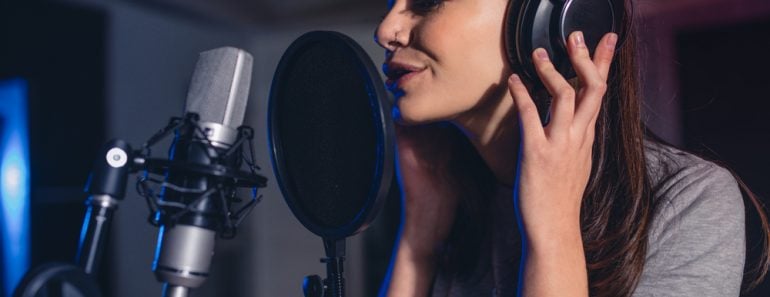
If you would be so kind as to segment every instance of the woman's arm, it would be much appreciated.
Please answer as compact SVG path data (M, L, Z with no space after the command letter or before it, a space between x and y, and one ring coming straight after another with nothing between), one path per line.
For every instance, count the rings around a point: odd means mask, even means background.
M435 257L434 252L428 249L419 248L414 245L414 241L418 239L413 236L402 234L399 239L396 245L395 257L391 263L391 266L383 286L384 291L379 294L383 296L427 296L430 291L435 270Z
M543 128L534 104L526 88L516 74L512 75L508 83L518 111L522 134L519 165L514 193L514 199L523 239L522 271L520 283L520 295L529 297L566 296L588 296L588 280L580 226L580 211L582 198L591 170L591 159L596 121L606 89L606 83L617 37L612 33L605 35L597 48L592 61L580 31L571 34L568 43L569 56L581 84L577 92L555 69L544 49L538 49L532 55L538 74L553 100L551 108L551 121Z
M458 203L458 191L449 187L455 183L449 182L448 168L446 168L451 152L449 143L451 135L446 127L434 125L408 127L396 125L397 147L397 166L399 183L402 193L402 212L400 229L391 266L379 296L400 297L423 297L429 294L435 274L436 250L445 242L451 229Z

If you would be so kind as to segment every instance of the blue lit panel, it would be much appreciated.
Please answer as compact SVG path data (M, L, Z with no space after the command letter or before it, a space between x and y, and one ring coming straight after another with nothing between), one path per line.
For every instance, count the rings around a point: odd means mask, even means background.
M0 223L2 240L1 257L3 283L2 287L6 290L5 295L10 296L12 291L28 268L29 264L29 161L27 115L27 90L26 83L21 79L0 81Z

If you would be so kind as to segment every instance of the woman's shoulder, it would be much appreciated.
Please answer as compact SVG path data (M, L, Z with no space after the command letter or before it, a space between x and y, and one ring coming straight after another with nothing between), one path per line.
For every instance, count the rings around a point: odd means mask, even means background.
M742 277L745 251L745 226L743 198L736 180L729 170L712 162L669 146L653 143L646 143L647 161L657 206L648 239L648 254L644 272L635 296L646 296L665 289L668 293L677 292L671 296L738 296ZM699 280L696 284L692 282L692 276Z
M657 198L671 198L685 194L689 196L703 196L703 194L717 194L725 199L731 198L741 200L742 198L736 179L729 170L713 162L695 155L661 143L646 141L645 146L645 151L647 170Z
M657 222L675 219L680 221L685 219L698 221L705 220L718 215L725 216L736 224L743 225L744 207L742 194L735 178L729 170L713 162L664 144L647 142L645 152L647 160L647 167L653 188L653 193L658 206L656 217Z

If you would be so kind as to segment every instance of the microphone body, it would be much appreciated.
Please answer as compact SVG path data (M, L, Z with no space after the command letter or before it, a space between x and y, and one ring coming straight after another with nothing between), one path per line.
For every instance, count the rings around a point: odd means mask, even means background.
M176 133L169 155L170 162L183 165L169 168L161 196L163 201L185 206L171 210L167 208L165 214L156 213L155 218L160 224L157 247L153 269L158 280L164 283L164 296L182 297L187 295L189 289L199 287L208 276L217 234L221 232L229 207L228 197L234 197L236 189L234 184L201 171L195 168L240 168L241 152L231 153L229 149L237 141L239 133L236 128L242 126L251 78L252 56L245 51L230 47L224 47L201 53L192 80L188 94L186 106L186 113L197 113L200 117L192 127Z

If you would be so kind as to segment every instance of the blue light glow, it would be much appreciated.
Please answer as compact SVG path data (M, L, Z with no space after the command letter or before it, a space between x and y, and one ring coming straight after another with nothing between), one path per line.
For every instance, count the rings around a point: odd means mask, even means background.
M29 266L29 166L27 116L26 103L26 83L21 80L0 81L0 133L0 196L0 202L2 225L2 261L4 274L3 285L6 296L10 296L13 290Z

